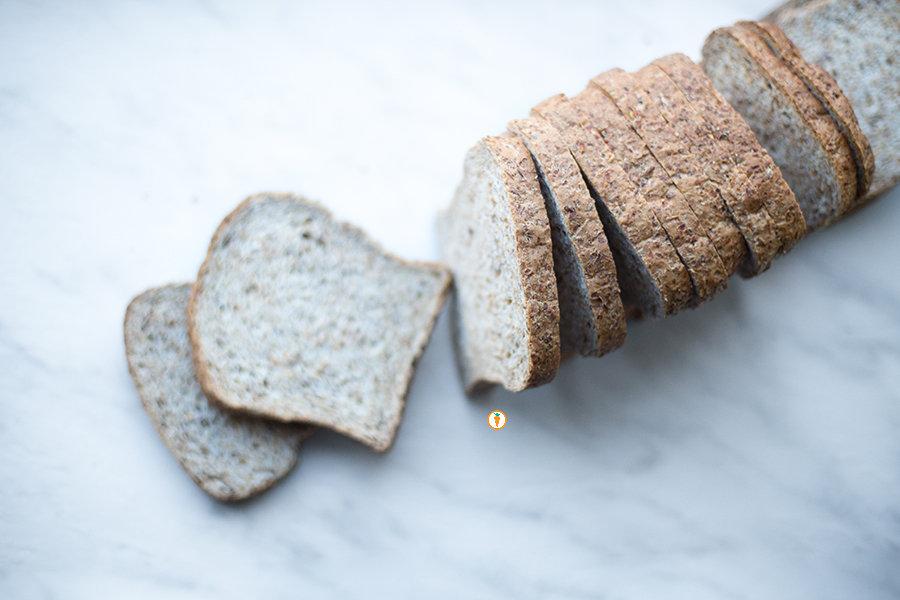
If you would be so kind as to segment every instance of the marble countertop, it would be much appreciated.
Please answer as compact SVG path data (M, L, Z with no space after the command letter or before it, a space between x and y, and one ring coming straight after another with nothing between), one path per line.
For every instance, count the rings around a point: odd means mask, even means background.
M664 54L680 50L697 59L705 34L718 26L767 13L775 1L383 3L35 2L8 0L0 5L0 598L326 598L889 599L900 593L900 188L850 218L809 238L756 280L735 280L716 301L665 321L633 324L625 348L600 360L576 359L564 365L551 385L519 394L496 390L481 402L465 398L457 378L445 311L416 373L394 448L384 455L325 430L308 440L300 465L282 483L259 498L236 505L219 504L196 487L161 442L139 401L123 356L122 321L129 300L149 287L194 279L215 226L246 196L265 190L292 191L317 199L404 258L436 259L434 216L453 194L467 148L553 93L576 94L593 75L615 66L633 70ZM499 408L509 419L500 432L486 426L487 414Z

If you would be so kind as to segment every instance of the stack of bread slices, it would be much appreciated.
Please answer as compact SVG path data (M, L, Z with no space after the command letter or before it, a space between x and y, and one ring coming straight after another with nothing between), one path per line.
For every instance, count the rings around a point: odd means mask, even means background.
M454 311L458 359L465 388L472 393L498 383L515 392L551 381L561 359L570 355L599 356L624 344L627 315L661 318L707 302L724 289L733 273L749 278L764 271L810 231L833 222L860 204L872 180L875 159L847 98L829 74L806 60L775 24L742 22L713 32L704 46L702 66L677 53L660 59L631 74L616 68L592 79L584 91L571 98L557 95L533 107L530 118L512 121L503 135L484 138L467 153L462 181L449 208L440 214L438 226L442 257L454 274Z
M402 416L404 401L416 361L423 350L450 285L450 275L441 265L406 262L386 253L354 226L336 221L321 205L289 194L263 194L246 199L217 229L195 283L152 289L135 298L125 314L125 342L128 365L144 406L169 449L201 488L220 500L243 500L272 486L297 464L301 444L316 426L331 428L382 452L391 446Z

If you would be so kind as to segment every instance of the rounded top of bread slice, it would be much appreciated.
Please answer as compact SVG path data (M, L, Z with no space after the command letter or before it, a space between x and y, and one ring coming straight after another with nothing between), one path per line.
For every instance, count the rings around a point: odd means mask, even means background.
M427 341L449 285L449 274L439 265L406 262L386 253L356 227L334 220L328 211L314 202L288 194L261 194L248 199L223 221L214 236L192 294L189 313L190 334L198 380L209 397L234 410L281 420L313 423L339 431L383 452L391 445L402 415L403 404L415 363Z
M496 383L514 392L549 382L554 377L560 360L559 309L553 262L550 226L535 167L528 150L518 137L509 134L484 138L467 153L464 165L464 176L449 207L438 218L438 230L442 258L454 274L454 308L456 349L462 378L468 393L480 391Z

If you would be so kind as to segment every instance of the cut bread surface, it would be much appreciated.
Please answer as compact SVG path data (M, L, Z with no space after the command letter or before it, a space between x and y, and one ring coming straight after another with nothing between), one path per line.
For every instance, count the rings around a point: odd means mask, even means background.
M647 318L660 318L674 313L681 308L678 300L679 290L685 290L688 297L692 294L690 279L684 266L651 207L607 145L600 131L593 126L573 102L560 93L532 108L532 114L551 123L560 133L580 168L604 226L615 261L619 284L625 306L633 307L636 312Z
M748 125L715 87L699 66L684 54L672 54L652 62L665 72L703 117L710 134L728 149L730 158L747 176L760 202L764 203L780 242L778 254L782 255L795 246L806 234L805 219L792 191L783 177L779 168L761 145Z
M466 391L472 394L499 383L513 392L549 382L554 376L560 361L559 312L558 295L554 271L550 225L535 166L528 150L519 137L509 134L481 139L466 155L463 178L448 209L438 216L438 234L442 258L454 275L454 321L457 358Z
M703 69L718 90L750 126L759 141L778 166L793 192L805 218L807 228L811 230L832 222L852 203L850 197L855 198L855 169L848 147L844 155L837 155L835 144L846 144L827 112L809 91L752 31L736 26L713 31L703 47Z
M284 421L302 421L328 427L381 451L390 448L400 421L414 365L425 346L449 285L449 274L439 265L405 262L386 253L356 227L336 221L318 204L290 194L262 194L246 199L217 229L194 288L189 309L189 329L198 379L208 397L232 409Z
M192 284L181 284L152 289L136 297L128 307L124 327L126 354L130 371L144 406L162 439L193 480L205 491L217 499L231 501L247 498L266 490L288 473L298 461L301 443L313 430L311 426L276 423L256 418L234 415L210 403L204 395L195 376L188 333L187 313Z
M522 139L534 160L550 225L560 313L560 333L561 355L577 353L587 356L600 356L621 346L625 339L625 318L616 275L616 267L597 211L577 164L556 129L546 121L530 118L510 122L509 129Z

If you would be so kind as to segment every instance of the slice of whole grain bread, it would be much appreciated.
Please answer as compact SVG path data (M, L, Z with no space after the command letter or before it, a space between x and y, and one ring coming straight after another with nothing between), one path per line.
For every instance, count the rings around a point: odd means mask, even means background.
M740 24L753 28L766 42L772 50L804 83L809 90L826 108L849 144L856 165L857 187L857 200L864 198L870 188L874 169L874 157L870 144L861 130L857 119L849 100L843 93L834 78L822 68L805 60L797 48L778 26L771 23L755 22L743 22Z
M461 376L467 393L480 392L497 383L515 392L553 380L560 361L559 308L553 261L551 230L534 163L526 145L514 134L483 138L466 155L463 178L450 205L438 218L438 235L442 258L454 275L454 310L455 344Z
M550 224L560 312L560 334L561 354L579 353L585 356L601 356L621 346L625 340L625 318L616 275L616 267L596 208L576 162L556 129L546 121L531 118L512 121L508 128L520 137L532 155L538 175Z
M301 443L313 430L312 426L280 424L250 417L233 415L211 404L204 395L195 376L188 333L187 312L192 283L152 289L136 297L127 309L124 326L126 354L131 374L143 404L162 439L190 476L202 489L217 499L231 501L248 498L271 487L294 467L299 457Z
M869 199L900 183L900 77L900 4L895 0L817 0L801 2L787 2L762 20L777 24L801 52L805 60L822 68L834 78L853 109L861 130L871 146L875 162L875 168L871 184L865 199Z
M642 86L664 117L670 124L690 157L683 165L676 165L680 174L686 171L689 178L692 174L689 170L694 169L707 178L699 184L706 196L718 195L725 203L726 215L740 233L747 250L737 265L742 276L749 277L767 269L777 255L780 244L773 222L759 196L744 172L731 159L727 148L712 136L704 119L687 98L660 67L651 64L634 73L634 80Z
M590 122L601 131L607 143L643 195L651 202L660 221L686 267L691 278L694 290L691 306L699 305L713 297L727 285L728 276L717 252L707 235L706 230L691 206L663 167L643 136L636 129L636 114L630 111L621 98L616 102L603 87L605 76L600 79L595 78L587 89L572 99L588 117ZM655 135L645 131L649 137Z
M704 118L708 130L715 139L728 148L732 161L746 173L760 201L764 203L780 241L779 255L784 254L795 246L806 234L805 219L793 193L769 154L764 150L750 128L744 120L715 88L699 66L684 54L672 54L652 62L667 74Z
M689 275L651 206L625 171L604 140L601 133L589 123L585 115L567 98L561 93L537 105L531 110L534 116L545 119L559 131L580 168L604 226L615 261L618 280L625 306L633 307L638 314L650 318L659 318L673 314L688 303L693 293Z
M290 194L262 194L245 199L221 224L215 234L193 290L189 311L189 330L198 380L209 398L240 412L291 422L296 420L331 428L383 452L391 446L402 415L406 395L416 361L424 349L450 283L449 273L439 265L406 262L386 253L355 226L333 220L329 212L316 203Z
M794 193L804 215L807 228L811 230L834 221L855 202L856 192L855 164L849 146L825 108L806 87L774 54L760 37L748 28L736 26L718 29L711 34L704 45L702 67L716 88L747 122L761 144L773 158Z

